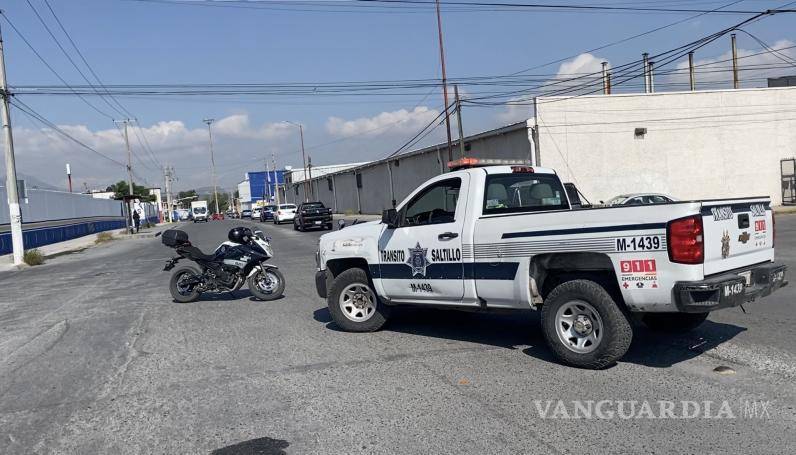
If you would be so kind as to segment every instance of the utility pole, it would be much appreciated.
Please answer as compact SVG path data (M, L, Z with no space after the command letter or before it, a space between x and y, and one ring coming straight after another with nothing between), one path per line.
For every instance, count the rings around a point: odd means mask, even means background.
M211 158L211 176L214 189L215 213L219 213L218 199L214 157L213 145L211 125L215 120L211 118L206 118L202 121L207 124L208 128L209 140L209 147Z
M311 160L311 156L309 156L308 159L307 163L307 167L309 174L309 181L308 179L310 195L312 196L312 200L314 200L314 190L312 186L312 176L311 171L312 165ZM309 202L310 198L304 201ZM307 194L305 190L305 199Z
M602 64L602 68L603 90L603 94L607 95L610 94L609 84L608 79L608 72L607 68L608 66L608 62L603 61Z
M532 157L532 161L533 165L537 166L541 166L540 138L540 135L538 119L538 110L537 97L533 97L534 117L534 127L532 131L532 135L534 144L534 156Z
M280 205L280 191L279 187L278 174L276 168L275 154L272 151L272 168L274 169L275 187L275 195L276 199L275 200L277 207Z
M164 174L166 194L167 207L168 221L173 223L173 216L171 188L171 184L173 179L173 169L166 165L164 168Z
M133 184L132 175L131 152L128 133L128 126L130 119L126 119L118 123L124 123L124 136L127 154L127 165L126 165L128 176L128 195L133 196ZM126 205L127 209L126 222L126 226L129 233L131 231L132 203L132 198L129 199Z
M436 0L436 13L438 29L438 35L441 66L442 85L443 89L445 116L447 135L448 161L453 161L451 136L450 117L448 107L448 98L447 83L445 59L444 50L442 28L440 6L440 1Z
M71 172L71 168L69 163L66 164L66 169L68 184L68 189L71 194L73 192L72 183Z
M649 88L649 93L654 93L654 74L653 70L654 62L649 60L648 64L648 68Z
M644 83L645 89L645 93L650 93L649 69L649 62L648 60L649 54L645 52L642 54L643 66Z
M266 196L267 194L270 198L270 174L268 162L267 157L264 161L266 174L265 172L265 174L263 196L263 200L264 206L266 201Z
M463 129L462 120L461 109L462 105L459 96L458 85L454 85L454 89L456 108L459 139L460 158L464 158L465 154Z
M737 51L736 44L736 34L732 33L731 36L732 58L733 78L733 89L739 89L740 85L738 71Z
M3 42L0 32L0 88L2 99L2 123L4 132L5 146L6 188L10 217L10 221L13 257L14 266L23 264L24 245L22 231L22 221L19 201L12 131L9 106L9 95L6 77Z
M694 66L694 53L692 50L688 55L689 72L690 84L690 90L695 92L696 86Z

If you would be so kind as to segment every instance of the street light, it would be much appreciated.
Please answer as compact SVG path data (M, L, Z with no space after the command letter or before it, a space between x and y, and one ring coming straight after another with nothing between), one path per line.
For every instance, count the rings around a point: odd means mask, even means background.
M303 131L303 127L301 124L286 120L282 122L294 125L299 127L301 148L303 162L304 176L304 188L305 202L309 201L308 197L307 184L308 180L307 171L307 163L304 146Z
M216 179L215 172L215 167L212 136L211 125L215 120L211 118L206 118L202 121L207 124L208 128L209 140L209 147L211 158L211 174L212 182L214 187L215 213L219 213L217 189Z

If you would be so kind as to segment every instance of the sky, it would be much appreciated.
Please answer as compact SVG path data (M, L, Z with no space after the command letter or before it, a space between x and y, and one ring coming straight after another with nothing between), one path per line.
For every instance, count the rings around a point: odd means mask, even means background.
M389 156L438 116L443 106L441 88L424 86L397 93L348 96L300 95L212 95L171 96L117 95L115 100L95 96L20 94L13 97L103 156L77 145L13 107L11 113L18 172L63 189L66 185L65 166L70 162L76 190L103 188L126 177L124 140L117 122L125 116L113 109L117 100L137 120L129 130L136 184L163 186L162 165L174 166L177 190L211 186L210 156L205 118L211 118L218 186L228 189L243 179L244 172L261 170L274 159L277 167L302 165L297 123L304 125L305 145L314 165L376 160ZM46 0L95 73L106 86L133 84L234 84L436 79L440 77L436 15L426 7L402 8L309 5L301 2L223 2L154 0ZM643 51L653 54L685 44L743 20L750 15L641 12L568 12L544 10L476 11L443 7L442 18L448 78L461 78L511 74L529 68L538 79L554 81L569 75L598 71L603 60L614 66L637 60ZM34 13L34 8L84 74L93 79L55 20L44 0L6 0L0 5L6 18L1 19L8 82L13 92L17 87L64 85L21 39L20 32L53 70L70 85L86 84ZM779 64L779 68L742 73L744 86L765 86L764 77L796 73L789 59L796 58L793 47L778 54L761 53L762 45L747 34L738 32L739 53L750 66ZM475 133L531 117L530 106L466 106L462 112L465 135ZM743 29L776 50L796 44L796 14L782 14L747 25ZM732 2L711 0L593 0L561 1L557 4L714 9ZM730 41L728 35L696 51L698 66L729 59ZM698 74L698 81L713 88L730 88L728 71ZM782 6L787 1L744 0L728 8L759 11ZM656 78L662 89L674 89L688 80L683 73ZM677 25L591 53L585 51L680 21ZM444 128L435 128L417 147L444 140ZM484 88L462 87L463 99L476 98ZM671 66L686 69L683 58ZM502 87L488 90L507 91L523 87ZM629 83L625 90L639 90Z

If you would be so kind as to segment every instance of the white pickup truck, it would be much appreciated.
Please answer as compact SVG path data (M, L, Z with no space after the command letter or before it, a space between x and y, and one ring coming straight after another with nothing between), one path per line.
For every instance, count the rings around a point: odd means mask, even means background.
M389 318L391 306L408 304L484 310L507 309L541 309L541 328L551 349L564 363L585 368L604 368L624 356L632 340L631 317L636 316L654 330L687 331L703 322L710 311L737 306L765 296L786 285L785 266L774 263L774 220L768 197L677 202L655 205L573 209L564 186L553 170L525 165L481 166L488 160L464 159L450 167L467 167L432 178L410 194L397 208L384 211L382 220L355 225L321 236L317 258L316 286L319 295L326 299L334 322L343 330L361 332L379 330Z

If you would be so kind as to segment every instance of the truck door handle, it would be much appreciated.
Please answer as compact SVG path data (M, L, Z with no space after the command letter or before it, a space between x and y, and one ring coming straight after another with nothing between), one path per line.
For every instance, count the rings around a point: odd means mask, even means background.
M459 234L458 233L450 232L444 232L446 233L439 234L438 237L439 240L447 240L457 238Z

